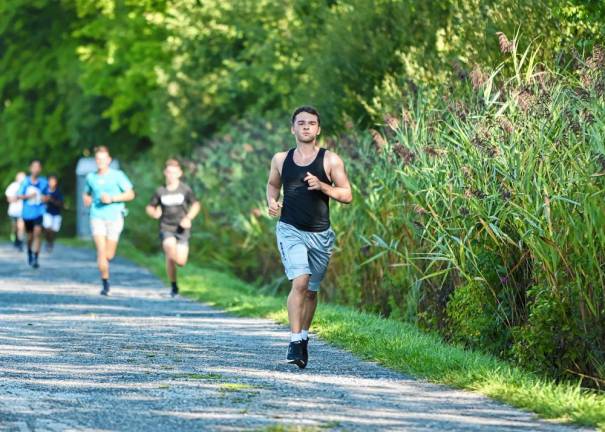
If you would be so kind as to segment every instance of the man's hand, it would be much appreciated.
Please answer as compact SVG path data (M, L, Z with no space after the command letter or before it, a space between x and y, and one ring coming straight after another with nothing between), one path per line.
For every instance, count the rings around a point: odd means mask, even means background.
M145 208L147 215L152 218L157 220L161 218L162 214L162 210L160 206L156 206L148 205Z
M308 190L322 190L322 182L315 176L308 172L304 180L309 185Z
M190 229L192 224L191 220L189 217L185 216L180 222L179 225L184 229Z
M100 199L103 204L111 204L113 201L110 195L106 193L102 193Z
M92 203L92 196L88 195L83 195L83 202L86 207L90 207Z
M268 214L272 217L276 217L280 216L281 210L283 206L282 204L278 202L274 199L271 199L270 204L268 207Z

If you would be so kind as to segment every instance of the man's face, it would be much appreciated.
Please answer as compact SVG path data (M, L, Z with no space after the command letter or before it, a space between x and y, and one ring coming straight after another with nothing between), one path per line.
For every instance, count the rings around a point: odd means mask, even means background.
M35 177L39 176L42 170L42 167L40 162L39 161L35 161L30 164L30 174Z
M291 130L298 142L307 143L313 143L320 132L320 128L317 115L305 112L300 112L295 118Z
M49 186L51 189L55 189L57 187L58 183L57 178L53 176L51 176L50 178L49 176L48 182Z
M179 180L182 175L182 171L179 167L175 166L167 166L164 171L164 174L167 182L172 183L177 182L175 181Z
M103 170L107 169L110 165L112 160L110 156L107 152L101 151L102 152L97 152L95 155L95 159L98 169Z

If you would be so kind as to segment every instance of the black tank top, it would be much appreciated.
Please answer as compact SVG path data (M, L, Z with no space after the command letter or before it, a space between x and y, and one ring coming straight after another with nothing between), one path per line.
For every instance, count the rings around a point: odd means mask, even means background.
M280 221L291 225L303 231L316 232L324 231L330 228L329 211L329 196L318 190L308 190L308 184L303 180L308 172L316 176L322 182L331 184L324 169L324 161L325 149L321 148L313 162L306 166L299 166L295 164L293 159L294 149L289 151L283 165L281 176L284 192L283 206Z

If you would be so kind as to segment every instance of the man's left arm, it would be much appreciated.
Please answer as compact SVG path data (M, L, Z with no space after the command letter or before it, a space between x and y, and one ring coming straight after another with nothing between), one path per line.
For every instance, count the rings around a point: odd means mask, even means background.
M126 202L131 201L135 198L135 194L132 183L129 180L124 173L120 172L119 174L118 185L122 192L112 196L105 194L101 197L101 201L106 204L114 203L119 202Z
M332 180L332 184L323 183L315 176L309 173L305 179L309 185L309 190L319 190L333 199L342 203L347 204L352 203L352 191L343 160L339 156L332 152L326 154L328 157L329 176Z
M189 190L186 195L186 200L189 204L189 208L186 215L180 222L180 226L186 229L191 228L191 223L194 218L198 215L201 209L201 205L195 196L192 190Z

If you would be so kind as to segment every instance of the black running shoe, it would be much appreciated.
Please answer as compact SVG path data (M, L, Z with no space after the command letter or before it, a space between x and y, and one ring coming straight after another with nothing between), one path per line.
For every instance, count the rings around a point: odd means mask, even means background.
M103 288L100 293L100 295L107 296L109 295L109 287L103 287Z
M288 349L287 358L288 363L292 364L296 364L301 369L307 366L303 356L303 341L297 341L295 342L290 342Z
M34 256L33 257L33 252L29 251L28 251L27 255L28 259L28 265L32 266L31 265L33 264L33 260Z
M37 269L39 268L39 264L37 259L34 259L31 265L33 267L31 268Z
M309 340L308 338L302 340L303 348L303 359L305 366L308 364L308 344Z
M172 287L171 290L171 297L173 297L173 298L178 296L179 292L178 287Z

